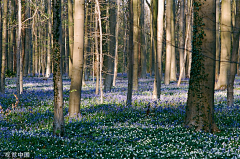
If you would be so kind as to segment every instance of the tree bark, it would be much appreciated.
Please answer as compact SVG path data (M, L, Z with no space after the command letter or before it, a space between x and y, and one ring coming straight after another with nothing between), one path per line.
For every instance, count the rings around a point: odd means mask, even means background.
M173 0L168 0L166 6L166 54L165 71L165 76L164 81L165 85L169 85L170 83L170 73L171 69L172 49L171 43L172 41L171 30L172 32L171 27L171 13L173 4Z
M117 75L118 71L117 73L118 67L118 39L119 23L119 19L120 5L119 0L117 0L117 7L116 22L116 29L115 33L116 41L115 48L116 46L115 50L114 69L113 85L114 86L116 86L116 81Z
M64 130L65 132L64 125L63 106L64 106L63 99L63 92L62 77L62 73L61 54L62 36L61 13L61 1L59 0L53 0L53 68L53 72L54 92L54 113L53 130L53 134L59 136L64 136Z
M134 47L133 38L133 0L129 0L128 2L129 16L129 20L128 18L129 22L128 21L129 25L129 44L128 61L128 86L127 99L126 104L130 106L132 102L132 96L133 80L133 51Z
M73 50L74 36L73 38L74 34L73 18L73 11L72 0L68 0L68 20L69 26L68 24L69 30L69 76L71 79L72 72L73 54Z
M109 10L109 15L110 29L110 41L109 56L107 58L107 73L104 84L104 91L107 92L111 91L111 89L113 82L114 64L115 44L116 45L115 31L116 27L116 11L115 4L116 4L115 0L110 2L111 4L111 8Z
M145 0L141 0L141 8L140 19L141 35L141 78L146 78L147 68L146 53L146 49L145 34L145 19L144 21L145 15L145 7L144 9L145 4Z
M133 15L133 37L134 47L134 51L133 68L133 90L136 91L138 90L138 47L139 49L138 44L138 36L139 32L138 25L139 27L138 18L138 0L133 0L133 12L134 10Z
M51 46L52 46L51 42L52 26L51 10L51 0L48 0L48 8L47 10L49 18L48 23L48 33L47 37L48 35L47 44L48 42L47 49L47 64L46 73L46 77L47 79L50 75L51 71Z
M103 90L102 75L103 59L103 52L102 45L103 41L102 28L101 18L101 14L99 2L100 1L96 0L97 9L98 17L98 21L100 33L100 52L99 56L100 56L99 74L100 82L99 80L100 84L100 99L101 97L100 101L102 105L103 103Z
M230 70L228 74L228 78L227 93L227 102L228 106L233 106L234 102L234 92L233 88L234 84L235 76L237 72L238 53L239 49L239 42L240 28L239 30L240 24L240 1L236 0L238 1L234 1L236 7L233 8L234 15L235 17L235 21L236 22L232 23L236 25L233 25L233 37L232 54L230 68Z
M2 53L1 74L1 88L0 92L4 94L5 92L5 77L6 63L7 47L8 46L6 46L8 42L7 39L7 8L8 10L7 5L7 0L3 0L3 17L2 34L2 39L3 37L2 46Z
M185 46L184 48L185 42L184 44L185 36L185 16L184 11L185 5L185 1L180 1L180 12L179 29L180 38L179 43L179 50L180 66L180 70L179 68L181 76L178 78L185 79L185 71L184 67L185 68L184 54Z
M99 54L98 39L98 14L95 14L95 50L96 62L96 66L94 67L96 74L96 89L95 93L96 95L99 94ZM95 5L95 12L97 12L97 5Z
M216 80L218 80L220 63L219 61L220 59L220 52L221 48L220 50L221 45L220 40L220 11L221 13L220 4L220 0L216 0L216 68L215 72Z
M221 11L222 9L221 20L221 54L220 71L219 78L215 87L215 89L225 89L227 88L228 78L228 73L230 70L230 63L231 45L231 0L222 0L222 4Z
M84 58L84 51L83 53L84 44L84 0L75 0L75 5L74 3L75 8L74 19L74 42L73 59L72 76L70 89L69 108L69 116L72 117L77 116L78 114L80 115L81 92L82 86L83 66Z
M193 46L191 76L190 78L188 96L186 110L185 125L186 127L195 129L197 131L204 130L202 131L214 133L219 131L214 121L214 92L215 70L216 44L216 31L215 33L216 25L216 14L215 1L210 0L204 1L204 3L200 0L194 0L194 19Z
M175 81L177 80L176 75L176 53L175 48L176 50L175 43L175 2L176 1L172 0L171 18L171 48L172 46L171 53L171 66L170 77L170 81Z
M160 99L161 89L162 71L162 59L163 43L163 39L164 29L163 31L164 23L164 0L159 0L158 3L157 27L157 39L156 61L156 69L155 80L156 82L155 87L156 93L154 94L155 98L154 96L155 99Z

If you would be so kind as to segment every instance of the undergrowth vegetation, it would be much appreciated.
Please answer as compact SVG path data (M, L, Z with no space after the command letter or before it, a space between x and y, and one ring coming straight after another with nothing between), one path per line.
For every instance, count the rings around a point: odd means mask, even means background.
M19 157L27 152L30 156L25 158L240 158L240 95L239 78L237 77L235 84L235 104L232 108L227 106L226 95L226 91L215 91L215 120L222 133L217 134L213 134L202 132L195 132L183 127L185 112L185 108L187 97L188 84L183 84L178 88L174 82L168 86L162 85L161 99L156 102L152 101L153 78L150 78L139 81L139 91L133 93L133 105L128 107L125 104L127 92L127 79L122 77L117 80L117 86L113 88L112 93L104 93L104 103L100 104L100 96L94 94L95 90L95 84L91 81L86 81L86 85L82 90L81 116L71 119L68 116L68 101L69 97L70 79L64 78L63 82L64 96L65 136L61 137L53 136L52 130L53 116L53 84L52 79L44 80L40 78L29 77L24 79L24 91L19 100L13 95L16 91L15 78L6 78L6 95L0 95L0 158L15 155ZM151 104L150 114L146 113L148 104Z

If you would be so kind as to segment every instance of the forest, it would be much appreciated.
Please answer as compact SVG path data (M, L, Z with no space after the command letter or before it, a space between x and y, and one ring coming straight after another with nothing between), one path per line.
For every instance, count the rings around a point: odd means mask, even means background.
M240 158L240 56L239 52L240 20L240 0L85 0L1 0L0 9L0 158L63 158L67 159L80 158L209 158Z

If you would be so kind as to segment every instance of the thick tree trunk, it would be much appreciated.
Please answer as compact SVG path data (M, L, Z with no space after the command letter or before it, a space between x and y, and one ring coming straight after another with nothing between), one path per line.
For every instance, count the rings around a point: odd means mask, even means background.
M61 52L62 38L61 13L61 1L57 0L53 0L53 68L53 72L54 92L54 113L53 130L53 134L59 136L64 136L64 123L63 108L64 104L63 101L63 92L62 77L62 73L61 68L62 70L61 57ZM78 4L81 5L83 4Z
M234 8L233 8L235 16L235 22L232 23L236 25L233 25L233 37L232 54L230 68L230 70L228 74L228 78L227 93L227 100L228 106L233 106L234 102L234 93L233 88L234 84L235 76L237 72L237 68L238 56L239 46L239 42L240 28L239 30L240 24L240 1L236 0L238 1L234 1L236 7Z
M222 0L222 4L221 11L222 9L221 20L221 54L220 71L219 78L215 87L215 89L225 89L227 88L228 78L228 73L230 70L230 64L229 59L230 61L231 47L231 0Z
M84 58L84 54L83 50L84 46L84 0L75 0L75 4L74 23L74 42L73 59L72 76L70 89L69 108L69 116L72 117L77 116L78 114L80 115L81 92L82 86L83 66Z
M198 131L202 130L206 132L219 132L219 131L214 121L214 91L215 71L215 67L216 47L216 31L215 33L216 25L215 21L216 19L215 1L208 0L204 2L200 0L194 0L194 21L193 44L193 51L192 55L193 59L191 73L186 110L185 127L192 128Z

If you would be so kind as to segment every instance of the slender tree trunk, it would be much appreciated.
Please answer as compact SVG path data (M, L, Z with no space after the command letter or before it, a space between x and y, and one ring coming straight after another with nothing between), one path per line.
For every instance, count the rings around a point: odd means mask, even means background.
M219 59L220 61L220 52L221 48L220 50L221 45L220 40L220 15L221 11L220 6L220 0L216 0L216 68L215 72L216 80L218 80L219 72L219 65L220 67L219 63L220 65Z
M0 57L2 57L2 45L3 47L2 42L2 5L0 2L0 33L1 31L0 36ZM0 75L0 93L2 89L1 90L2 85L1 81L2 83L1 78L1 72ZM2 67L1 69L2 65L1 67L2 63L2 58L0 58L0 70L2 70Z
M98 16L99 15L95 14L95 47L96 51L95 49L96 62L96 66L93 68L96 68L96 89L95 94L99 94L99 52L98 48L99 50L98 43ZM97 9L97 8L96 4L95 7L95 13Z
M74 36L73 38L74 34L73 18L73 11L72 0L68 0L68 20L69 26L68 24L69 30L69 76L71 79L72 72L73 54L73 50Z
M9 57L9 70L12 71L13 71L13 57L14 53L13 50L14 44L13 44L15 36L14 38L14 29L16 28L12 27L10 30L10 37L9 52L10 56ZM15 5L14 1L16 0L11 0L10 4L11 3L12 10L11 17L11 21L10 25L13 25L14 21L16 20L15 15Z
M16 72L17 68L17 48L16 44L17 46L16 41L16 28L13 28L13 36L14 34L13 41L13 72ZM16 13L17 4L16 6L17 2L16 0L13 0L12 5L13 9L14 7L13 12L15 21L17 19L16 17L17 11Z
M144 19L145 15L145 11L144 4L145 6L144 0L141 0L141 13L140 18L141 34L141 78L146 78L147 65L146 62L146 46L145 42L146 44L145 39L145 21Z
M230 70L230 63L231 45L231 0L222 0L222 5L221 10L222 8L221 21L221 54L220 71L219 78L215 87L215 89L226 89L227 87L228 78L228 73Z
M172 3L171 18L171 48L172 46L171 53L171 66L170 77L170 81L175 81L177 80L176 75L176 53L175 48L176 50L175 43L175 2L176 1L172 0L173 1Z
M47 11L49 16L48 23L48 33L47 38L48 36L47 43L47 64L46 73L46 77L47 79L50 75L51 71L51 44L52 46L51 42L52 26L51 10L51 0L48 0L48 7Z
M240 24L240 1L237 0L233 2L237 6L233 7L233 9L235 18L235 22L233 24L235 23L235 25L233 25L233 37L232 54L230 68L230 70L228 74L228 78L227 93L227 100L228 106L233 106L234 102L234 93L233 88L234 84L235 76L237 72L237 68L238 56L239 46L239 42L240 28L239 30Z
M192 7L193 3L191 2L194 0L188 0L187 9L188 9L187 14L189 21L188 19L188 24L189 30L187 33L188 34L186 38L188 38L187 43L187 66L186 64L187 68L185 69L187 69L187 73L186 74L187 78L191 78L190 77L192 58L192 52L191 54L192 50L192 27L189 27L190 26L192 26Z
M25 51L24 66L24 76L27 76L28 75L28 71L30 66L29 67L30 52L31 54L30 49L31 49L30 46L30 28L26 28L25 30L26 34L25 41ZM25 16L26 18L30 18L30 7L29 2L27 2L26 7L26 14ZM27 22L25 23L29 24L31 23Z
M157 27L158 5L158 1L154 0L153 0L151 6L152 4L152 15L153 23L152 21L153 29L153 38L154 36L153 43L153 50L154 60L155 58L154 62L155 72L154 82L153 99L157 99L159 97L160 99L160 93L158 97L157 91L157 87L158 83L157 84L159 77L159 73L157 67L158 69L158 63L157 65L159 58L158 60L157 49Z
M180 73L181 75L181 70L182 68L182 73L181 77L178 78L186 79L185 78L185 71L184 67L185 69L184 53L185 47L184 47L185 31L185 15L184 13L185 1L180 1L180 10L179 31L180 36L179 45L179 50L180 66Z
M165 76L164 81L165 85L169 85L170 81L171 62L172 50L171 41L172 43L171 28L171 14L173 3L172 5L173 1L174 0L168 0L166 6L166 54L165 71Z
M192 128L198 131L202 130L206 132L219 132L219 131L214 121L214 91L215 71L215 67L216 47L216 31L215 33L216 25L216 14L215 1L204 1L198 0L194 0L194 17L193 48L192 58L193 58L191 73L186 110L185 127Z
M188 41L191 39L188 37L192 35L188 33L191 31L190 25L191 27L191 16L186 17L188 18L187 21L187 28L185 42L184 52L183 59L183 66L181 68L179 77L178 82L177 86L178 85L179 87L183 73L184 71L185 73L185 67L187 55L187 52L191 51L187 49L190 48L186 46L190 43L192 42ZM190 0L190 6L191 6L189 10L190 12L187 14L192 15L192 0ZM185 75L188 77L190 77L190 73L189 75Z
M63 106L64 106L63 99L63 92L62 77L62 73L61 68L62 70L61 58L61 54L62 36L61 13L61 1L59 0L53 0L53 65L54 67L53 72L54 92L54 113L53 130L53 134L59 136L64 136L64 125Z
M114 86L116 86L117 70L118 70L118 39L119 23L119 16L120 8L120 4L119 0L117 0L117 8L116 23L116 30L115 34L116 38L115 55L114 70L113 85Z
M128 61L128 86L127 99L126 103L127 105L131 105L132 101L132 96L133 80L133 54L134 50L133 35L133 0L129 0L128 2L129 12L129 20L128 18L129 22L129 44Z
M103 88L102 75L103 59L103 53L102 44L103 40L102 36L103 38L102 31L102 27L101 18L101 14L99 2L100 1L96 0L97 10L98 17L98 21L100 33L100 67L99 71L100 81L100 92L101 104L103 104Z
M138 18L138 6L139 0L133 0L133 12L134 10L133 15L133 37L134 47L134 51L133 68L133 90L136 91L138 90L138 47L139 49L138 44L138 36L139 32L138 25L139 27Z
M107 73L104 84L105 84L104 89L107 92L111 91L112 83L113 83L114 65L114 58L116 41L115 35L116 27L116 11L115 4L116 4L115 0L110 2L111 4L111 9L110 7L109 12L110 32L110 40L109 55L107 59Z
M8 10L7 5L7 0L3 0L3 18L2 35L3 40L2 43L2 55L1 72L1 93L5 94L5 78L6 62L7 48L6 43L7 45L7 8Z
M69 108L69 116L72 117L77 116L78 114L80 115L81 92L82 84L83 69L84 55L83 49L84 47L84 0L75 0L74 7L75 5L74 22L74 42L73 59L72 76L70 89Z
M21 26L22 28L21 21L21 0L18 0L18 24L17 45L17 82L16 80L17 86L17 95L19 99L20 97L20 93L21 95L23 91L22 74L22 62L21 58L22 60L21 49Z
M153 57L153 21L152 12L150 15L150 24L151 22L150 27L150 45L149 60L149 68L150 76L152 76L154 71L153 66L153 59L152 61Z

